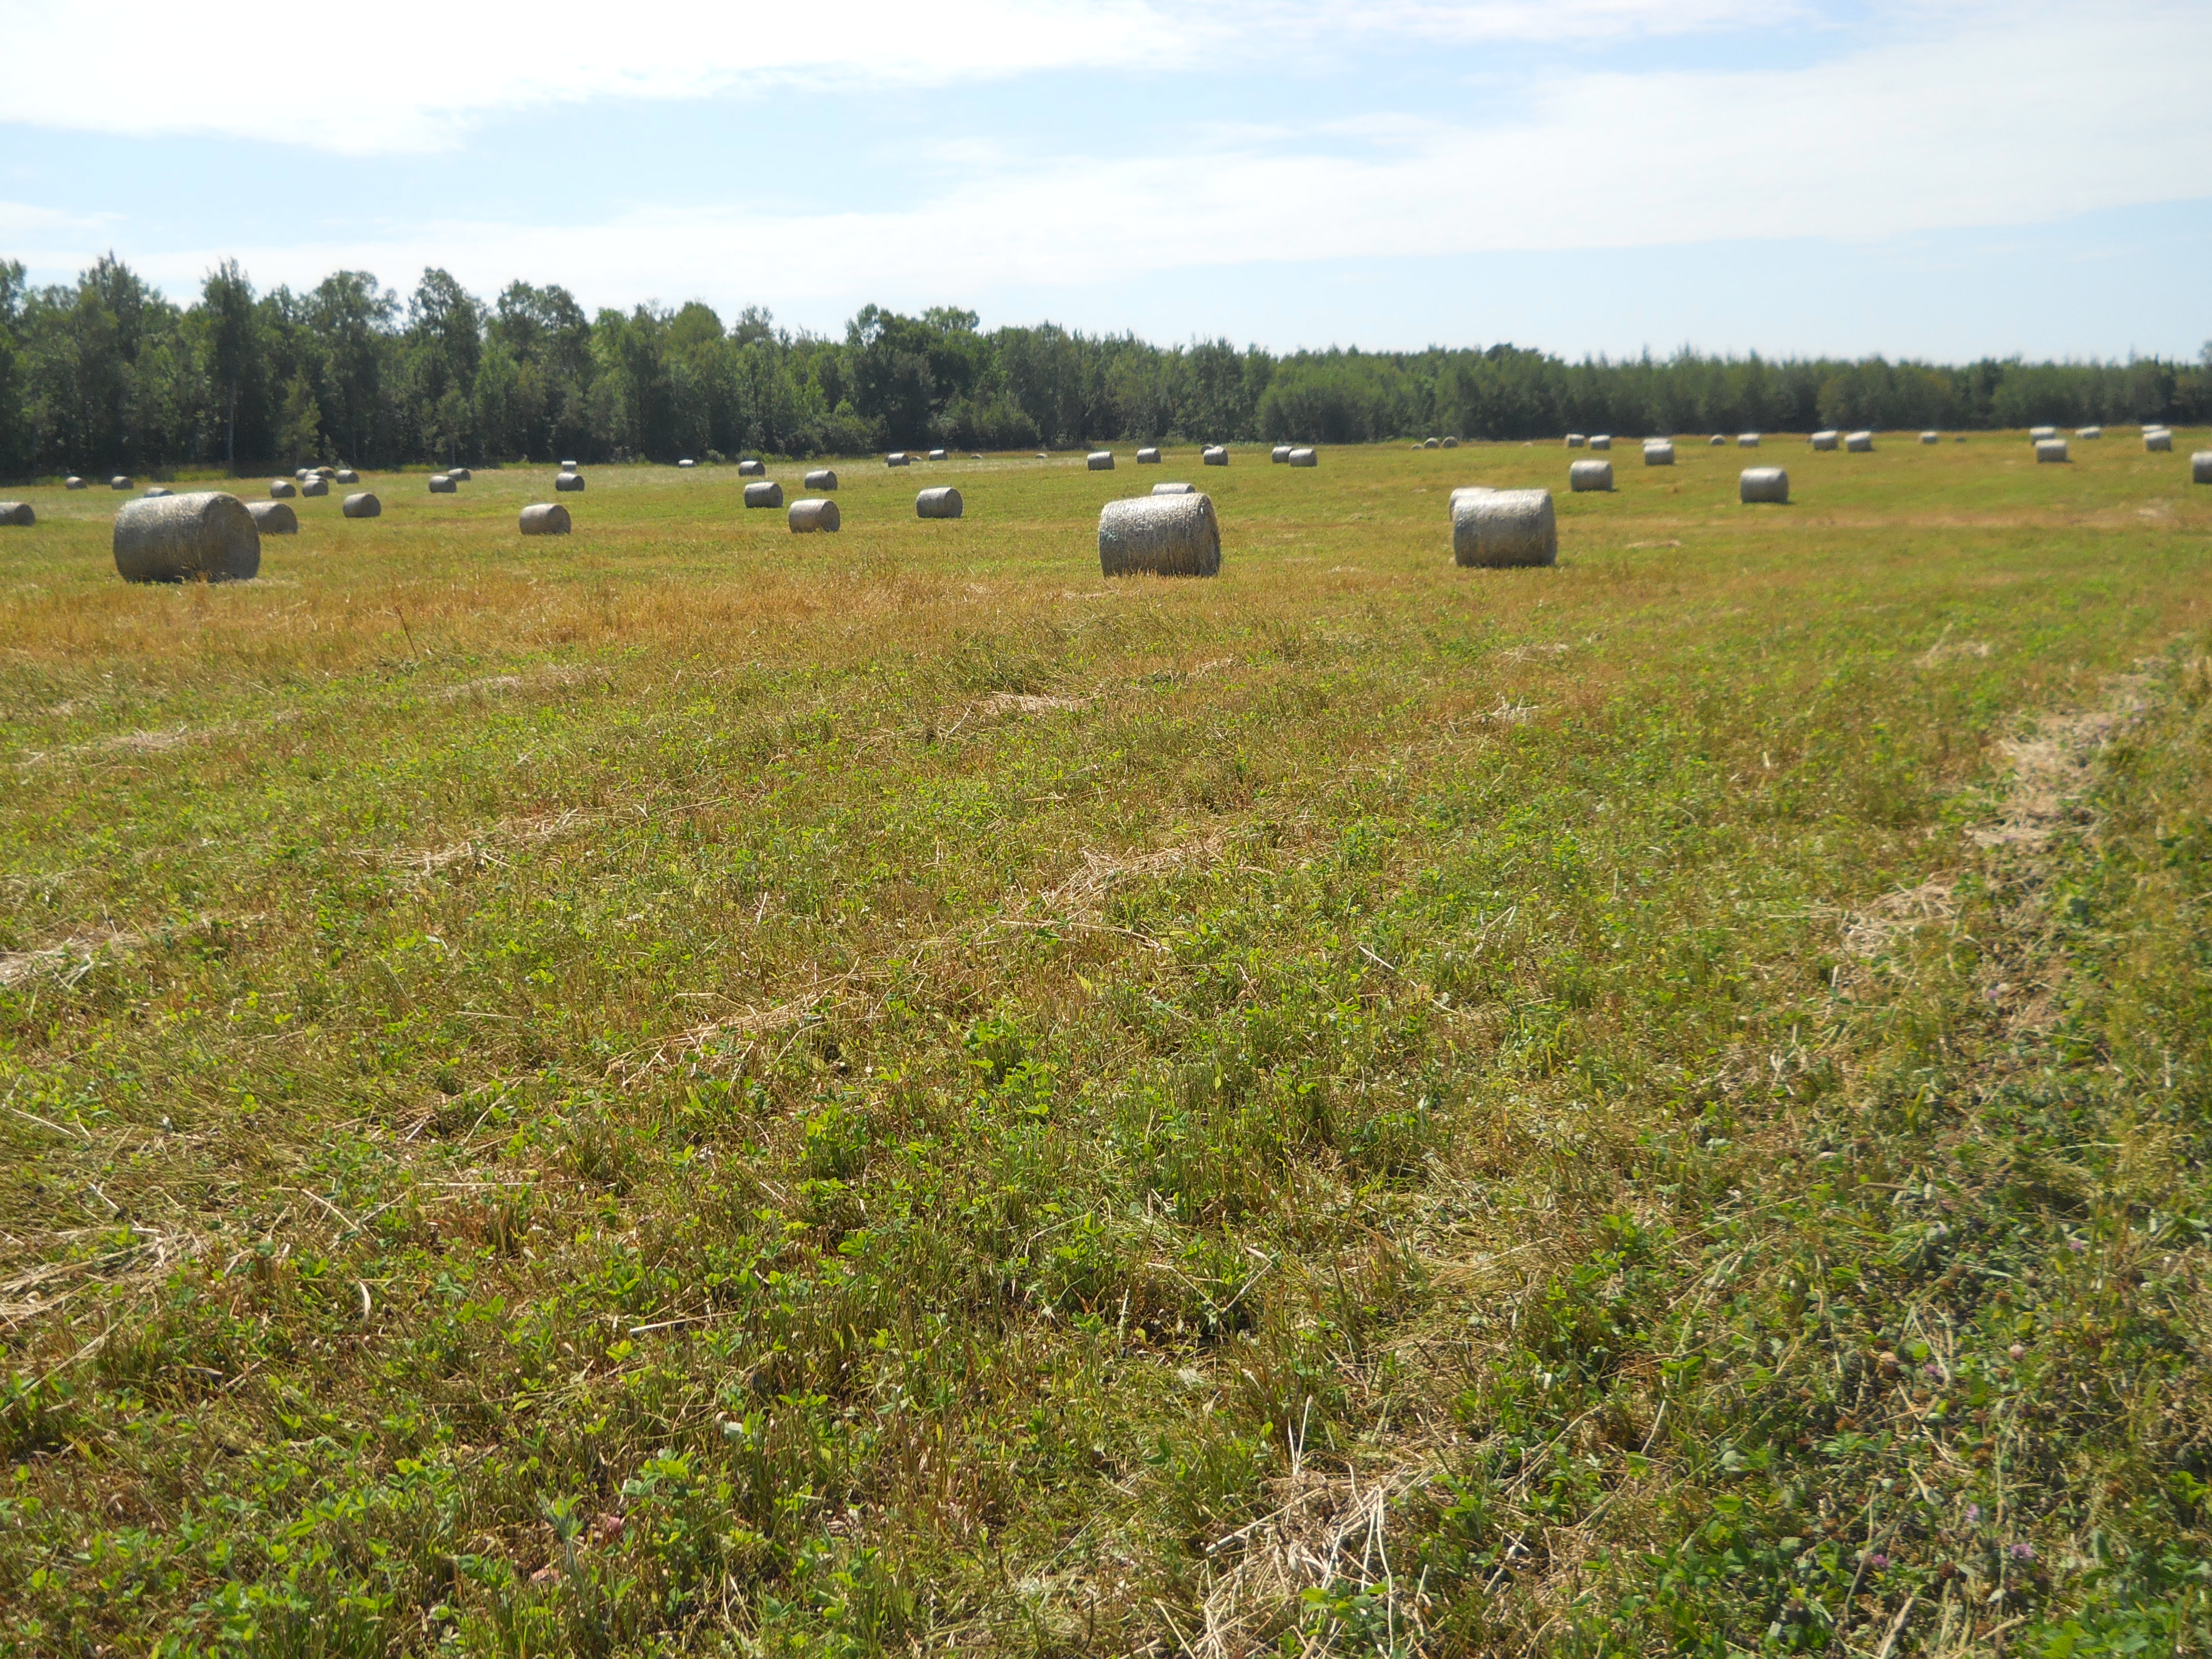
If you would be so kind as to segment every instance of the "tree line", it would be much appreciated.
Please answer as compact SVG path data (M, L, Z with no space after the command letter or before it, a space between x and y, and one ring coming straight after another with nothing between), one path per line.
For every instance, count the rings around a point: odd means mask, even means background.
M1575 362L1509 344L1412 352L1304 351L1281 356L1218 340L1171 346L1042 325L981 331L974 312L936 307L915 317L865 307L837 340L778 328L767 311L749 307L730 323L704 303L586 312L566 289L515 282L486 302L441 269L426 270L405 301L367 271L336 271L308 292L258 291L234 262L224 263L180 306L110 254L70 283L31 287L21 263L0 259L0 477L225 465L242 473L341 459L359 465L858 453L928 445L996 450L1127 440L1364 441L1449 434L1472 439L1551 438L1568 429L1635 433L2202 422L2212 417L2212 342L2199 362L2043 362L1988 359L1954 368L1912 362L1674 356Z

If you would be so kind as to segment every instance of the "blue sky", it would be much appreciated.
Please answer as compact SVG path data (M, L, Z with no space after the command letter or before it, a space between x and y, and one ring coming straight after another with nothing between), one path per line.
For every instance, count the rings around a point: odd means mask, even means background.
M245 0L212 32L154 3L0 0L0 251L52 282L110 247L181 298L219 258L237 257L263 288L364 267L403 292L434 262L488 295L514 276L566 284L589 307L706 299L725 314L765 304L785 325L835 333L860 304L970 306L990 325L1044 319L1169 340L1219 336L1277 347L1515 343L1576 355L1699 348L1929 356L2195 355L2212 331L2212 4L2202 0L1844 4L1813 0L1265 0L1208 9L1128 0L709 6L641 0L625 7L392 0L357 21Z

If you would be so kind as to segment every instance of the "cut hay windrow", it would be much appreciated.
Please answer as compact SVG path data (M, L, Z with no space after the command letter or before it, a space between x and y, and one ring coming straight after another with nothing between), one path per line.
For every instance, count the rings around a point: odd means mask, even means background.
M118 573L126 581L168 583L197 580L216 582L253 580L260 566L259 534L252 514L237 497L223 492L197 492L130 501L117 514L112 533L113 558Z
M792 533L799 534L839 532L842 522L839 507L834 500L825 497L799 499L792 504L787 515L787 524Z
M1789 481L1786 471L1779 467L1746 468L1740 473L1740 501L1743 504L1787 504L1789 501Z
M558 503L537 503L525 507L519 516L519 528L521 535L527 536L566 535L571 532L572 522L568 507Z
M1498 568L1549 566L1557 563L1556 519L1551 491L1541 489L1515 489L1462 495L1453 505L1453 556L1455 564L1466 568Z
M927 520L956 520L963 517L964 504L960 491L950 485L926 489L919 493L916 499L916 514L918 518Z
M1610 492L1614 487L1613 466L1609 460L1584 459L1573 462L1570 468L1570 493Z
M785 504L784 492L780 481L764 480L745 484L743 493L743 504L748 509L781 509Z
M1200 492L1117 499L1104 504L1097 529L1101 573L1109 578L1134 574L1210 577L1218 574L1221 559L1219 530L1211 498Z
M258 532L264 535L296 534L299 527L297 515L291 505L283 500L247 503L248 511L254 521Z

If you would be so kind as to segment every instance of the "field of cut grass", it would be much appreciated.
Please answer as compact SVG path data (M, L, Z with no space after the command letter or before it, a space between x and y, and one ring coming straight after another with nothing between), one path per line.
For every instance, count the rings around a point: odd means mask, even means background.
M1616 448L1616 494L1571 496L1556 446L1332 450L1297 472L1255 451L1091 475L1079 457L840 466L842 532L803 538L740 503L736 469L593 468L565 540L517 536L551 469L483 470L453 498L385 474L378 521L310 500L246 586L126 587L109 561L113 495L29 489L38 526L0 538L0 1650L44 1655L729 1654L2174 1653L2212 1651L2212 495L2172 456L2118 433L2040 468L2019 434L1850 454L1680 446L1672 470ZM1224 536L1218 580L1101 580L1097 508L1165 477L1210 490ZM1469 482L1559 491L1559 567L1486 573L1450 565L1446 493ZM1737 470L1786 465L1794 506L1738 507ZM913 492L951 482L969 516L918 522Z

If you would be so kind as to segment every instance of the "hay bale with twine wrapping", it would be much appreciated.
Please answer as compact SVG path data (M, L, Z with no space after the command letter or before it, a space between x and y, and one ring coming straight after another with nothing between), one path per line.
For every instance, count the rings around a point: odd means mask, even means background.
M1292 446L1285 444L1279 444L1273 447L1271 453L1271 462L1274 464L1286 464ZM1431 439L1430 443L1437 441Z
M1447 435L1443 439L1441 447L1444 449L1455 449L1459 447L1460 440L1456 435Z
M1874 448L1874 437L1870 431L1863 430L1848 434L1844 441L1844 447L1847 453L1871 453Z
M2057 437L2057 429L2054 426L2045 425L2029 428L2028 435L2032 443Z
M329 481L317 473L300 484L300 493L302 497L326 497L329 492Z
M1202 465L1226 467L1230 463L1230 454L1225 446L1208 446L1202 450L1201 457Z
M744 491L744 506L748 508L781 508L784 505L784 492L779 481L762 481L745 485Z
M1568 433L1565 438L1565 447L1571 449L1584 447L1588 441L1585 434L1576 433Z
M1643 457L1646 466L1673 466L1675 459L1674 447L1670 440L1648 440L1643 446Z
M1612 447L1613 440L1610 434L1594 434L1588 441L1588 447L1594 452L1609 452Z
M764 463L757 459L740 459L738 465L738 475L743 477L758 477L765 475Z
M1152 486L1151 493L1155 495L1176 495L1194 494L1197 491L1194 485L1186 482L1162 482Z
M82 477L71 475L64 478L64 489L70 490L82 490L88 488L87 481Z
M258 532L264 535L277 534L296 534L298 528L298 520L295 512L289 503L279 501L247 503L248 509Z
M553 486L557 492L579 492L586 489L586 482L583 475L574 471L566 471L557 474Z
M1571 493L1609 492L1614 488L1612 463L1587 459L1571 463L1570 470Z
M118 573L128 582L224 581L252 580L260 565L259 533L250 512L236 496L220 492L198 492L126 502L116 516L112 537L113 556Z
M904 467L910 465L912 457L904 452L894 452L886 455L885 459L888 467Z
M1285 464L1291 466L1311 468L1317 466L1317 453L1312 447L1297 447L1291 451Z
M956 488L947 486L924 489L916 497L916 517L926 520L958 519L963 516L964 506L960 492Z
M2069 459L2066 440L2054 437L2039 441L2034 446L2035 459L2038 464L2067 463Z
M441 473L431 475L428 481L428 493L458 493L458 483L448 475Z
M1157 465L1161 463L1160 450L1156 447L1143 447L1137 449L1135 459L1139 465Z
M303 482L311 475L313 469L305 466L296 469L293 476L295 481Z
M109 483L111 489L118 491L126 490L133 487L133 480L126 475L115 475L111 477Z
M564 535L571 533L572 523L568 509L559 503L541 503L526 506L520 514L519 526L520 533L526 536Z
M1919 442L1923 445L1934 445L1941 442L1941 434L1931 430L1922 432L1919 435Z
M834 492L838 489L838 478L835 470L824 468L808 471L804 477L804 487L810 490Z
M271 500L285 500L294 497L296 493L296 486L293 481L286 479L271 479L269 484L268 494Z
M1789 482L1786 471L1778 467L1745 468L1740 475L1740 500L1742 504L1787 504L1789 501Z
M348 519L374 519L380 516L381 509L380 501L374 494L363 491L347 495L342 502L342 514Z
M1087 470L1093 471L1115 470L1115 456L1111 451L1091 452L1086 457Z
M1557 558L1556 524L1552 494L1545 489L1515 489L1462 495L1455 501L1453 512L1453 555L1455 564L1466 568L1504 568L1554 565Z
M794 534L838 532L841 527L841 515L836 501L824 497L802 499L793 503L787 516L788 529Z
M1430 436L1423 440L1419 447L1425 450L1434 450L1441 447L1441 439L1436 436Z
M1739 448L1754 449L1760 447L1761 434L1755 432L1747 432L1738 434L1736 444Z
M2191 457L2192 481L2197 484L2212 484L2212 451L2193 453Z
M2167 429L2146 429L2143 434L2143 446L2146 452L2171 453L2172 446L2172 434Z
M350 468L337 469L331 481L342 484L352 484L360 483L357 472Z
M1840 434L1832 429L1814 432L1810 437L1810 447L1816 451L1835 451L1840 443Z
M1102 574L1107 577L1140 574L1212 577L1218 573L1221 555L1218 527L1211 498L1201 492L1118 499L1104 504L1099 522L1098 542Z
M0 526L16 527L30 527L35 525L35 514L32 505L25 502L0 501Z
M337 470L333 465L320 465L312 470L318 475L327 481L335 480Z

